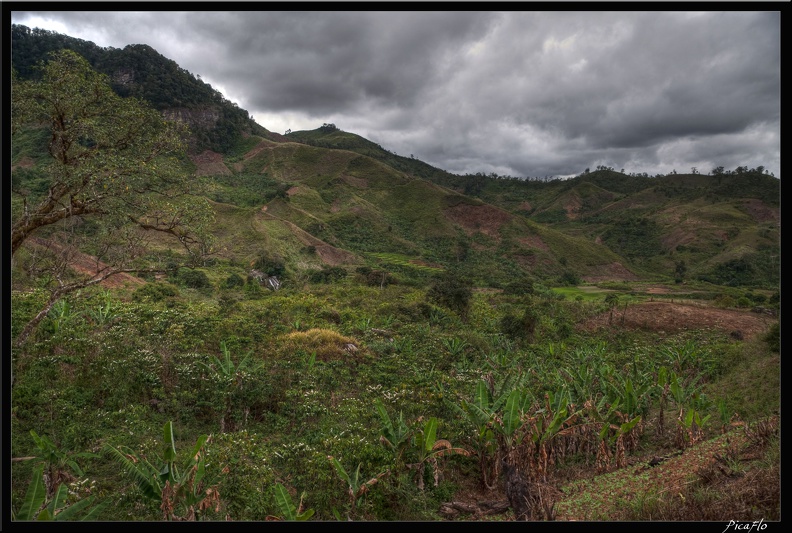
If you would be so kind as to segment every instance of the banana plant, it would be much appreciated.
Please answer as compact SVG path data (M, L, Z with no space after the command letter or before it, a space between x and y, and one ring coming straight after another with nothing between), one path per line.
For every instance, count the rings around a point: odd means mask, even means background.
M33 456L20 458L15 460L38 460L44 468L42 472L44 485L46 489L46 497L51 499L62 482L74 479L70 471L79 476L85 475L75 459L80 458L95 458L96 454L85 452L74 453L58 448L53 441L45 435L39 435L33 430L29 430L38 450L37 454Z
M667 406L668 398L670 391L670 375L667 367L662 366L658 369L655 386L655 390L658 398L658 406L659 410L657 424L657 433L662 436L664 434L665 426L665 410Z
M710 404L706 396L700 393L701 386L697 384L698 378L686 385L680 382L679 376L672 372L669 382L669 389L678 409L676 443L680 449L696 442L702 435L702 429L711 415L702 416L703 411L709 409Z
M450 338L446 338L442 340L442 343L452 356L458 356L462 354L468 347L468 343L465 341L456 337L452 337Z
M495 487L488 480L494 480L496 473L497 440L494 432L493 423L496 414L502 402L498 401L493 401L488 384L482 380L477 383L476 390L472 401L463 400L458 404L449 402L451 407L474 427L475 431L474 444L474 452L478 458L479 468L482 484L486 487L491 489ZM501 399L505 401L505 395Z
M119 463L126 474L134 480L145 497L160 502L164 520L197 520L201 512L214 508L215 512L219 511L220 499L217 487L217 477L207 475L205 455L205 447L211 438L207 435L201 435L183 465L178 465L172 421L168 421L163 428L163 455L153 464L127 447L117 448L107 445L104 450ZM181 516L175 514L180 507Z
M103 301L96 308L88 310L88 313L95 325L101 327L113 321L118 315L117 309L112 299L109 291L103 291L101 294Z
M380 441L393 451L397 466L401 463L402 457L409 444L411 435L411 430L404 421L403 412L400 412L398 418L392 420L381 400L375 399L375 406L380 416L381 422L381 434Z
M530 475L533 479L545 481L551 463L550 458L551 454L558 453L554 441L557 437L568 436L573 430L573 425L583 412L583 408L575 410L570 401L571 396L567 388L563 387L555 392L546 392L545 397L545 406L541 409L537 404L533 408L533 413L528 419L531 446L527 450L529 455Z
M50 311L47 315L48 319L47 324L48 329L54 334L56 334L69 324L68 323L76 316L69 301L65 299L60 299L52 307Z
M98 516L111 501L107 500L89 509L95 500L94 495L67 505L68 489L65 484L61 484L55 492L52 498L47 503L47 490L43 481L44 464L40 464L34 469L31 481L21 507L16 513L12 512L12 521L87 521L96 520Z
M279 483L274 486L274 493L276 502L285 520L290 521L308 521L313 515L315 510L311 509L303 510L303 500L305 496L305 492L301 494L299 505L294 504L288 491L282 484Z
M360 474L360 469L363 463L359 463L353 474L348 473L339 460L332 456L327 456L338 475L347 485L347 490L349 497L349 512L351 513L359 505L362 498L369 490L374 485L383 477L389 474L389 469L366 481L362 481Z
M244 386L245 378L248 372L253 372L263 365L252 361L253 350L249 351L237 364L234 363L230 350L225 341L221 341L220 345L223 356L223 360L213 354L211 358L212 364L201 363L223 387L223 409L220 419L220 432L224 433L234 405L234 397Z
M611 404L604 396L598 403L592 404L589 413L590 418L602 425L599 434L599 445L596 462L599 471L603 471L609 465L612 454L610 450L611 446L615 445L616 451L617 467L625 467L625 449L624 445L625 439L642 420L641 414L629 417L623 413L627 410L622 408L619 397L614 399Z
M568 383L572 390L576 402L581 403L589 399L595 390L597 383L597 375L589 363L580 363L576 366L558 370L558 374L560 378Z
M432 417L424 423L423 429L415 432L412 438L413 447L418 459L413 463L407 465L408 468L416 470L416 481L419 489L424 491L424 476L426 467L431 467L434 480L434 486L438 485L441 472L438 458L449 455L460 455L469 456L470 452L463 448L453 446L447 439L437 439L438 418Z

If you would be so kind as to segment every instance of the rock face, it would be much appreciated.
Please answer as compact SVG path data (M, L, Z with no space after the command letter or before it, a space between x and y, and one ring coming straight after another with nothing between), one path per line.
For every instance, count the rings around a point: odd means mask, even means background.
M135 83L135 73L134 69L125 67L119 69L113 74L112 79L113 83L122 86L127 86Z
M168 109L163 111L163 115L167 120L178 121L186 124L192 128L211 129L217 122L220 117L219 109L207 107L195 109L179 108Z

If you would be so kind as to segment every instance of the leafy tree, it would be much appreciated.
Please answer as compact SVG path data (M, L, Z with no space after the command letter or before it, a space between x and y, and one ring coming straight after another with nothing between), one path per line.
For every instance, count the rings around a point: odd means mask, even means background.
M687 271L687 267L684 260L676 261L675 270L675 280L677 284L682 282Z
M193 196L197 183L187 172L183 161L185 128L178 123L165 121L159 113L137 99L119 97L113 92L107 77L94 71L83 57L70 50L52 52L50 61L39 65L41 79L25 80L12 77L12 137L31 128L43 128L49 132L48 152L50 164L45 167L48 184L45 192L38 194L21 187L12 191L21 201L12 213L11 246L12 258L25 244L34 246L50 259L27 267L38 277L50 276L50 297L45 307L20 333L17 342L22 343L56 302L66 294L96 284L117 273L139 271L149 267L141 262L152 234L166 234L184 247L187 258L193 262L208 253L210 246L208 227L212 220L212 212L206 200ZM78 249L88 243L97 259L95 273L69 279L69 265Z
M471 283L450 272L437 277L427 292L427 298L458 313L462 316L466 316L469 309L472 292Z

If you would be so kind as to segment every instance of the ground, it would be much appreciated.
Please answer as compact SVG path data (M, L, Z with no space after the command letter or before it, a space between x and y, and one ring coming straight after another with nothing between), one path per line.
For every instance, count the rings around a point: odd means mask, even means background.
M682 330L697 329L719 329L743 338L753 337L767 330L775 318L767 315L754 313L748 310L743 311L717 308L701 304L660 301L652 301L615 308L612 316L608 313L604 313L589 320L580 326L583 330L592 331L602 328L616 328L639 329L671 334Z

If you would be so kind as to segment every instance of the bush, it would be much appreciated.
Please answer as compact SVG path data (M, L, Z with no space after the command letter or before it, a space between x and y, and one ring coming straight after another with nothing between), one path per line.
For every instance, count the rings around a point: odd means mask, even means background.
M346 277L347 272L344 268L336 266L334 267L326 267L321 270L312 272L309 276L309 281L315 283L334 283Z
M272 254L269 252L264 252L257 260L254 265L254 268L270 276L274 276L281 277L285 271L285 263L282 257L276 254Z
M223 284L223 288L230 289L244 286L245 282L244 278L242 278L238 273L233 273L227 277Z
M567 270L560 276L559 281L562 285L571 286L575 286L580 284L581 280L578 274L575 273L570 270Z
M427 299L431 302L436 303L458 313L462 316L466 316L470 306L470 300L472 296L472 284L468 281L459 277L453 273L449 272L435 278L431 286L427 292Z
M500 322L501 331L506 335L515 339L527 339L529 342L533 340L535 331L538 324L538 319L535 313L527 308L521 317L510 314L505 315Z
M181 285L190 288L198 289L210 287L212 286L210 281L205 272L204 271L185 268L180 268L176 278Z
M768 344L769 349L774 352L780 353L780 323L775 321L771 326L764 339Z
M744 296L738 299L736 303L736 306L740 308L747 308L752 306L753 302L748 298Z
M503 293L510 295L529 295L534 293L533 281L530 277L525 277L506 284L503 288Z
M133 301L138 302L158 302L173 298L179 295L179 289L170 283L160 282L152 282L154 283L149 283L135 290L132 296Z
M376 270L369 267L358 267L356 271L358 275L358 279L363 283L369 286L383 287L397 282L396 278L386 271L382 270Z
M344 336L332 330L319 328L313 328L306 331L296 331L285 335L285 348L287 353L293 353L300 350L307 354L315 353L317 361L325 361L348 358L358 350L359 343L355 339Z

